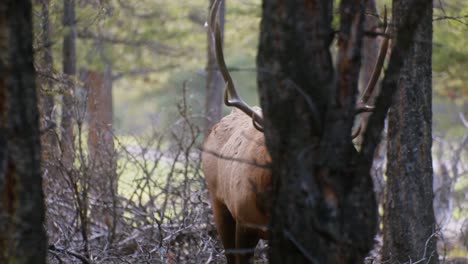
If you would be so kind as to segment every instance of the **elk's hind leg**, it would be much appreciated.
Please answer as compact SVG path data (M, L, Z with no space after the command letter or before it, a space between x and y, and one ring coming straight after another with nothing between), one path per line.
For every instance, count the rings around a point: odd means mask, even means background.
M253 263L254 250L259 240L258 230L250 228L244 226L237 222L236 227L236 249L241 250L237 255L236 253L237 264L243 264L250 263L249 261L253 261L251 263Z
M227 208L224 204L212 198L212 208L216 225L218 232L221 238L222 243L226 252L235 248L236 223L231 214ZM235 255L231 254L225 254L227 259L227 264L235 264Z

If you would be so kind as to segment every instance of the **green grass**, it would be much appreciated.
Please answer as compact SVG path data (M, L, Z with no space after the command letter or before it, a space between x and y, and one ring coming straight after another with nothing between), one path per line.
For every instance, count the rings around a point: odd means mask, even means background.
M146 158L140 155L120 155L117 164L119 179L118 190L119 194L137 204L144 205L148 202L152 202L152 205L159 209L167 202L165 216L171 218L176 216L182 208L183 199L183 195L189 195L203 188L202 181L191 166L186 167L186 162L180 157L176 162L172 157L164 156L157 160ZM186 187L186 194L182 191ZM126 142L133 142L131 140Z

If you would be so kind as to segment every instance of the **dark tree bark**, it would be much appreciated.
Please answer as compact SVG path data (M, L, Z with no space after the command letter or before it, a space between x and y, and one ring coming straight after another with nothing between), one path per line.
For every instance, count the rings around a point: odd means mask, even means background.
M431 65L432 43L432 5L427 5L419 8L417 14L421 17L414 35L415 40L410 47L410 51L404 59L404 63L398 83L398 90L395 96L395 104L390 108L388 124L388 144L387 187L384 214L384 243L382 261L401 262L416 261L424 259L424 263L438 263L438 257L436 249L436 226L433 208L433 175L431 149L432 143L432 88ZM413 1L393 0L393 18L397 26L402 25L404 19L401 14L407 13Z
M206 89L205 114L204 135L207 136L211 130L212 126L219 122L222 116L223 89L224 83L221 75L218 69L214 49L214 43L210 29L208 29L207 36L207 66ZM219 22L221 31L222 39L224 39L223 35L224 31L225 15L225 1L222 1L219 10ZM209 2L210 10L215 0L211 0Z
M63 94L61 126L62 146L62 156L63 162L67 167L72 166L74 158L74 145L73 122L73 112L74 106L73 101L73 97L75 85L74 79L76 74L76 50L75 43L77 34L76 30L75 11L75 0L64 0L63 3L63 24L65 31L65 35L63 41L63 72L68 78L67 91Z
M413 41L413 33L420 20L420 16L415 16L416 10L431 4L428 0L411 0L410 8L399 15L404 18L397 28L398 35L382 85L382 93L377 97L375 111L370 117L364 136L361 152L357 153L352 144L351 131L354 120L355 98L358 88L364 16L364 1L342 1L340 9L341 18L338 39L337 69L333 70L329 48L333 34L331 27L332 11L331 1L322 0L310 1L263 1L260 41L258 57L258 82L264 117L265 140L272 159L273 189L270 230L270 263L360 263L373 245L373 241L377 226L377 212L370 171L375 150L380 140L386 114L390 106L403 63Z
M8 0L0 2L0 112L0 263L45 263L47 240L43 226L44 218L44 207L41 175L40 170L40 147L39 116L37 102L33 60L32 35L32 12L31 1L23 0Z
M268 148L272 157L273 187L273 204L271 222L270 263L353 263L361 261L372 246L376 228L376 206L369 173L355 178L353 168L357 153L352 146L351 131L354 119L355 96L358 86L361 44L363 35L364 5L359 1L342 1L337 73L334 72L329 48L333 35L331 27L332 13L332 1L264 1L258 60L258 82L265 119L265 135ZM335 73L338 77L335 82Z

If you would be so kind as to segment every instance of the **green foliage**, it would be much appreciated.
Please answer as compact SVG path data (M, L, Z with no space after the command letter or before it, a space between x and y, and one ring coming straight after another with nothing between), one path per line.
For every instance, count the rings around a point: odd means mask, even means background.
M466 84L468 81L468 74L465 69L468 69L468 46L466 42L468 38L468 2L461 0L446 2L443 7L435 8L434 13L434 31L433 62L434 78L435 90L438 95L446 96L458 103L460 103L468 98L468 88Z
M169 65L175 66L152 74L130 78L124 78L115 83L115 97L116 105L121 105L125 107L115 108L115 113L119 130L124 133L141 133L153 125L168 127L178 119L176 104L182 95L182 90L185 82L188 92L189 102L200 121L204 108L205 85L206 45L206 29L204 25L206 20L208 7L206 1L194 1L187 3L164 1L158 2L166 2L171 4L163 4L161 24L152 22L146 26L140 27L140 30L151 36L152 40L161 42L173 49L169 54L149 54L141 56L135 56L131 53L126 55L130 61L122 64L132 67L136 64L145 67L157 69ZM225 50L228 67L233 68L232 76L243 98L250 104L258 104L256 85L255 58L256 54L258 26L260 17L260 1L248 0L250 1L228 2L227 8L225 35Z
M195 113L203 114L205 90L206 40L207 40L205 23L208 13L208 0L184 1L153 0L109 0L98 3L94 1L77 1L76 15L77 27L80 36L77 40L77 68L85 68L102 71L105 59L111 61L113 73L123 75L114 81L114 112L117 131L121 134L137 134L145 132L155 126L167 127L177 120L177 103L182 94L183 84L186 83L190 105ZM459 122L453 112L460 109L461 104L468 98L468 75L466 71L468 64L467 26L468 2L463 0L442 1L434 6L434 42L433 51L435 129L446 130ZM241 1L227 1L225 33L225 54L228 67L233 69L232 74L242 97L251 105L258 105L255 64L260 16L260 0L243 0ZM61 51L62 37L66 30L62 25L62 1L50 0L51 39L56 71L61 71ZM36 46L40 47L40 15L35 15ZM391 1L378 1L380 14L385 4L391 13ZM34 14L40 14L40 6L36 5ZM97 38L83 38L83 34L101 37ZM333 25L336 29L339 19L335 19ZM461 17L456 19L448 19L444 17ZM442 116L437 115L440 109ZM334 8L338 8L339 0ZM41 49L37 49L40 56Z
M459 104L468 98L468 88L465 84L468 80L468 75L466 71L468 67L468 47L465 42L468 38L468 2L464 0L454 0L452 1L435 1L434 6L433 25L434 29L433 38L433 70L434 90L436 96L447 97ZM391 0L384 0L382 1L377 1L381 14L385 4L388 10L388 14L391 15Z

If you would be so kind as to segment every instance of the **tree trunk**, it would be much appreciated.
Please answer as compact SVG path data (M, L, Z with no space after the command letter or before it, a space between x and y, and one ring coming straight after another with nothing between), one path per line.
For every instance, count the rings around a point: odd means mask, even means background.
M87 110L89 131L88 136L88 145L90 162L97 163L105 163L111 153L113 154L114 148L112 132L112 92L111 87L102 72L88 71L84 74L84 79L85 88L87 91Z
M38 79L38 83L41 87L39 95L40 105L41 131L41 144L42 150L41 154L42 166L43 188L46 195L46 201L53 201L54 205L63 204L55 201L67 197L66 192L57 193L56 191L64 188L67 184L63 176L59 173L58 166L59 155L58 140L56 129L56 118L54 108L55 103L53 91L54 83L51 77L53 74L53 61L50 34L50 29L49 8L50 0L40 0L41 10L42 45L43 47L39 62L42 73ZM59 234L60 230L55 223L57 219L53 214L50 214L51 209L46 212L46 226L49 240L52 244L56 242L58 238L55 234Z
M76 35L75 6L75 0L64 0L63 3L63 23L65 34L63 41L63 72L66 76L67 80L67 91L63 94L61 126L62 146L62 157L64 165L68 168L73 165L74 155L74 144L73 121L73 111L74 107L73 100L73 96L75 88L76 62L76 49L75 45Z
M337 71L333 70L329 48L333 34L331 29L332 11L332 2L324 0L308 1L263 1L259 51L257 61L259 87L264 117L265 140L272 159L273 201L271 212L270 235L270 263L360 263L372 246L377 226L377 211L370 172L373 159L384 125L385 116L391 104L403 64L413 42L413 34L420 20L416 10L430 6L431 0L412 0L409 7L400 14L403 19L397 28L398 34L382 85L381 94L377 97L374 113L370 116L360 153L356 152L352 144L351 133L354 117L360 65L360 54L363 35L364 1L342 0L340 10L340 27L338 35Z
M31 1L23 0L0 1L0 44L2 55L0 59L0 263L45 263L47 239L43 226L44 218L44 206L41 175L40 170L40 146L39 117L37 103L33 57L32 12Z
M90 208L91 216L92 219L106 225L109 229L109 240L112 241L117 223L117 192L116 157L112 127L113 108L112 103L112 81L111 77L110 66L106 66L104 73L92 71L86 71L81 78L84 82L87 93L87 110L89 131L88 138L89 164L92 172L90 181L93 183L90 187L90 198L96 202L94 207Z
M212 38L212 33L210 29L208 29L207 36L207 71L206 84L205 119L204 132L205 138L210 133L212 126L219 122L222 116L223 91L224 83L221 75L217 67L216 56L214 50L214 42ZM222 39L224 39L223 32L224 34L225 12L225 1L222 1L219 10L219 21ZM215 0L210 0L210 10Z
M432 141L432 134L431 130L432 122L432 79L431 75L432 33L432 5L419 6L418 13L421 18L413 35L416 40L411 44L409 53L404 58L404 63L398 83L398 90L395 96L395 103L389 111L388 132L388 144L387 187L384 214L384 243L382 261L399 262L418 261L424 258L424 263L438 263L438 257L436 249L436 227L433 206L433 175L431 149ZM400 15L408 12L414 1L393 0L393 17L397 27L401 26L404 18Z
M42 115L41 129L44 131L41 137L42 147L42 157L46 164L52 161L57 159L53 158L57 151L57 140L55 132L55 115L53 111L54 107L54 96L51 92L53 88L53 82L49 76L45 76L39 78L41 86L41 92L40 96ZM45 74L49 74L52 75L53 71L53 61L50 36L49 4L50 0L41 0L41 17L42 39L42 45L44 45L43 52L41 58L41 67ZM51 167L46 165L45 170L50 171Z
M376 205L369 173L356 177L353 166L357 155L351 140L351 131L354 119L355 95L358 89L361 44L363 35L364 5L359 1L343 1L340 9L342 14L339 39L338 68L335 74L332 64L330 46L333 34L331 26L332 14L332 1L320 0L316 1L264 1L258 59L258 80L265 123L265 139L272 158L273 188L273 204L270 228L270 263L357 263L363 259L372 246L377 224Z

